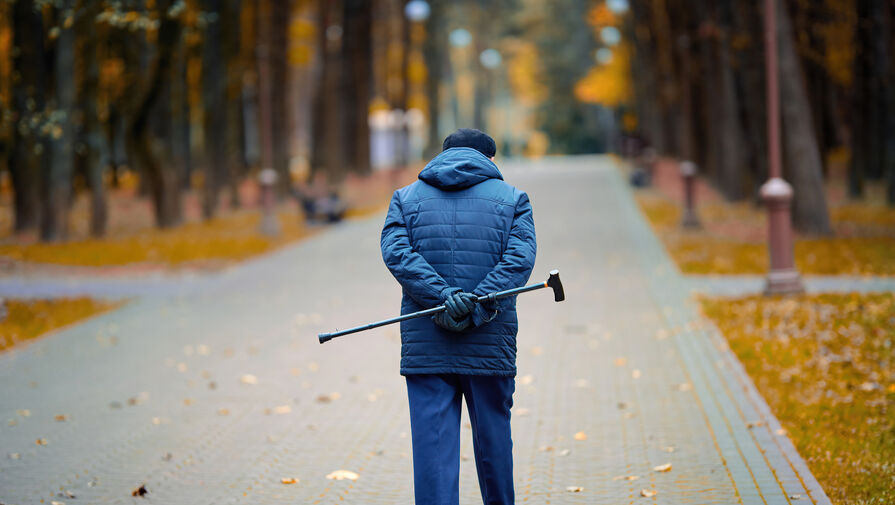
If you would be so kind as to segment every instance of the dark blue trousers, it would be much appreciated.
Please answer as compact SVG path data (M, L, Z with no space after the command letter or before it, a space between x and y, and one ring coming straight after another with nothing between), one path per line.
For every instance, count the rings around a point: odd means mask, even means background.
M449 374L437 375L406 375L409 401L412 435L415 499L416 505L459 505L460 423L462 398L465 397L472 428L476 466L483 503L487 505L512 505L514 500L512 449L510 418L515 381L513 377L474 376Z

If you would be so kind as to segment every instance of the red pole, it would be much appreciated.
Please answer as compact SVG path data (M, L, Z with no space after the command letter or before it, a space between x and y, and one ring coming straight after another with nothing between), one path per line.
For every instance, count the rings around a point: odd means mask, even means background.
M804 291L800 275L794 266L793 239L791 216L791 203L794 189L782 178L780 135L780 126L776 10L776 3L781 0L765 0L765 42L766 56L769 164L769 180L760 188L760 194L767 204L768 214L770 270L766 282L765 295L797 293Z

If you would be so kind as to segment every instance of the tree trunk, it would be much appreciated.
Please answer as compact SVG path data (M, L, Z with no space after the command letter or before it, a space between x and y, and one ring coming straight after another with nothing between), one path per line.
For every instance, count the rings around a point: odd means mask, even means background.
M372 3L368 0L345 0L344 7L345 31L343 69L344 86L345 130L343 137L345 141L346 159L348 170L360 174L367 174L370 170L370 141L369 112L372 72Z
M14 196L15 223L14 228L16 232L36 230L40 222L41 207L39 189L42 160L47 157L46 144L38 131L39 117L45 107L47 74L45 41L42 15L35 9L32 0L17 0L13 7L14 46L19 50L13 52L13 95L12 106L15 124L9 158L9 167L11 174Z
M202 11L216 14L215 20L205 26L202 50L202 87L203 101L204 159L202 211L203 219L210 219L214 217L217 208L222 176L227 169L226 142L226 82L222 50L222 46L224 14L220 0L202 0Z
M54 50L54 100L50 130L50 160L44 178L44 209L41 227L41 238L45 241L61 241L67 236L67 219L71 196L72 175L74 163L74 121L75 92L74 71L74 31L73 26L74 16L72 0L62 1L57 11L57 27L59 31Z
M745 166L745 150L743 133L740 122L738 98L731 59L730 39L732 32L732 12L730 0L724 0L716 4L721 35L717 43L717 64L719 89L718 116L720 120L715 129L719 137L719 181L722 192L728 200L740 200L746 195L747 189L744 184Z
M276 0L271 15L271 43L269 50L271 61L271 98L272 108L271 113L273 141L273 167L278 175L277 189L280 196L287 195L291 188L291 176L289 171L291 127L287 97L288 71L286 55L288 22L291 18L292 12L292 0Z
M158 54L149 74L148 87L142 95L128 128L128 142L136 162L140 164L149 184L149 188L155 207L156 225L162 228L169 227L179 224L181 220L180 194L176 173L158 162L157 157L150 144L148 128L152 111L162 90L163 81L169 72L174 50L182 28L179 21L163 14L158 31ZM159 12L166 13L170 5L170 0L161 0L157 4Z
M751 169L753 197L757 198L759 185L767 180L769 171L768 164L766 101L764 63L764 46L762 38L763 26L758 5L752 0L737 0L734 5L733 18L739 37L748 41L734 56L739 62L736 72L742 98L740 110L743 119L745 147L748 154L747 165Z
M785 156L785 166L795 193L793 205L793 220L796 227L803 232L818 234L828 234L832 232L827 208L820 153L816 137L800 64L796 51L792 26L788 12L782 0L776 0L779 52L781 117L784 134L782 138Z
M321 63L320 75L313 105L313 111L311 171L312 177L318 173L324 173L331 184L341 182L345 175L345 153L341 137L344 130L344 116L341 101L342 94L341 89L343 81L341 76L342 40L341 34L342 18L341 2L335 1L319 0Z
M241 30L241 21L243 14L242 2L238 0L225 0L224 8L227 14L224 21L223 30L227 35L224 40L224 51L226 62L227 85L226 104L226 122L228 126L226 138L227 152L227 177L231 208L237 208L241 206L239 191L240 180L248 170L246 164L244 145L244 119L242 113L243 77L246 65L241 50L242 37Z
M101 161L102 137L97 110L97 95L99 76L97 60L97 34L94 20L99 13L100 3L88 0L81 0L79 8L82 10L76 22L76 38L81 42L78 53L81 59L81 66L84 72L78 98L80 131L78 131L80 158L91 197L90 234L95 237L103 236L106 231L108 216L104 179L104 167Z

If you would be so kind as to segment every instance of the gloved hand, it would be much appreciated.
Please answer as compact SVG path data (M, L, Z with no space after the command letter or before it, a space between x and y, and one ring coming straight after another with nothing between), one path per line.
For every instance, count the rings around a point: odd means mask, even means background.
M460 320L453 319L446 311L435 314L433 317L435 324L444 329L455 332L460 332L468 328L471 324L471 319L468 315Z
M448 315L454 320L459 321L466 317L475 309L477 297L473 294L460 291L453 293L446 297L444 304Z

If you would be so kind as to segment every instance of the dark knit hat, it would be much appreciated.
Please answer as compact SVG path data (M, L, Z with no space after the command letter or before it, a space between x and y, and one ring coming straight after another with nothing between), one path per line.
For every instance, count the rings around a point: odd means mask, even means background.
M487 157L494 157L496 153L496 145L494 140L489 136L483 132L477 129L461 128L448 136L444 141L443 146L443 150L458 147L464 147L476 149Z

